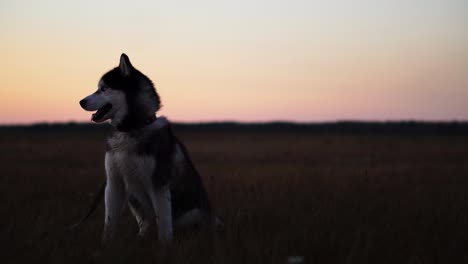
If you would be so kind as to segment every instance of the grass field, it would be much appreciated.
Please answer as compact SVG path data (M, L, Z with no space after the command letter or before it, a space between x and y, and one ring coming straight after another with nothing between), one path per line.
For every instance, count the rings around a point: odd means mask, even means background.
M177 234L172 247L160 246L156 239L140 240L136 238L137 225L126 209L121 222L119 240L105 250L101 250L99 244L103 221L103 205L83 226L69 232L65 229L84 214L104 177L103 158L105 133L68 133L34 133L4 134L0 136L1 152L0 197L2 214L0 220L2 263L254 263L287 263L288 256L303 256L305 263L468 263L468 136L324 135L281 133L183 133L179 135L185 142L204 180L216 212L225 222L224 232L212 233Z

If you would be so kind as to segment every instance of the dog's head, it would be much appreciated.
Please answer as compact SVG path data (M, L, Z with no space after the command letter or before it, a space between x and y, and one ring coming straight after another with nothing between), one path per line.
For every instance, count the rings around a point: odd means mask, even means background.
M80 104L82 108L88 111L96 111L92 116L91 120L98 123L110 120L113 126L120 126L124 125L128 127L137 126L142 122L153 116L160 108L160 99L151 80L131 65L128 55L121 54L119 66L111 70L102 76L99 82L97 91L81 100Z

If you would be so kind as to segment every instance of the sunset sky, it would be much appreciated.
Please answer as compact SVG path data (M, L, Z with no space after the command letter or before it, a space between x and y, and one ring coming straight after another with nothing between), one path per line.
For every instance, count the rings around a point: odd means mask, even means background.
M161 113L176 121L266 121L279 120L302 121L369 120L468 120L468 4L467 0L319 1L202 1L64 1L56 0L40 1L0 0L0 82L0 124L75 121L88 121L91 115L80 108L78 100L95 91L101 74L116 66L121 52L128 54L134 66L154 81L164 104Z

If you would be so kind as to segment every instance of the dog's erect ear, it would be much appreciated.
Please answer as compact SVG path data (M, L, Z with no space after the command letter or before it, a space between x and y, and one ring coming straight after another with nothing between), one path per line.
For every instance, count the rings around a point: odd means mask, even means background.
M129 58L126 54L122 53L120 59L119 68L123 76L129 76L133 67L131 63L130 62Z

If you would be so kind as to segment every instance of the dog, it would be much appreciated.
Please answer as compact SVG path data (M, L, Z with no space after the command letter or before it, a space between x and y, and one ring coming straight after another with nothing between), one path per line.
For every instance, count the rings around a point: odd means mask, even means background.
M207 193L200 177L184 145L173 133L170 122L164 117L156 117L156 112L161 108L161 100L151 80L132 65L127 55L122 53L118 66L104 74L98 83L97 91L81 100L80 105L85 111L95 111L91 118L92 122L101 123L109 119L114 132L107 140L105 156L106 181L103 187L105 206L105 216L102 237L103 244L114 239L119 218L126 202L136 220L139 228L138 235L145 236L152 224L157 224L158 239L166 244L172 242L174 229L195 226L217 226L222 222L213 215ZM90 215L96 206L94 206L85 218Z

